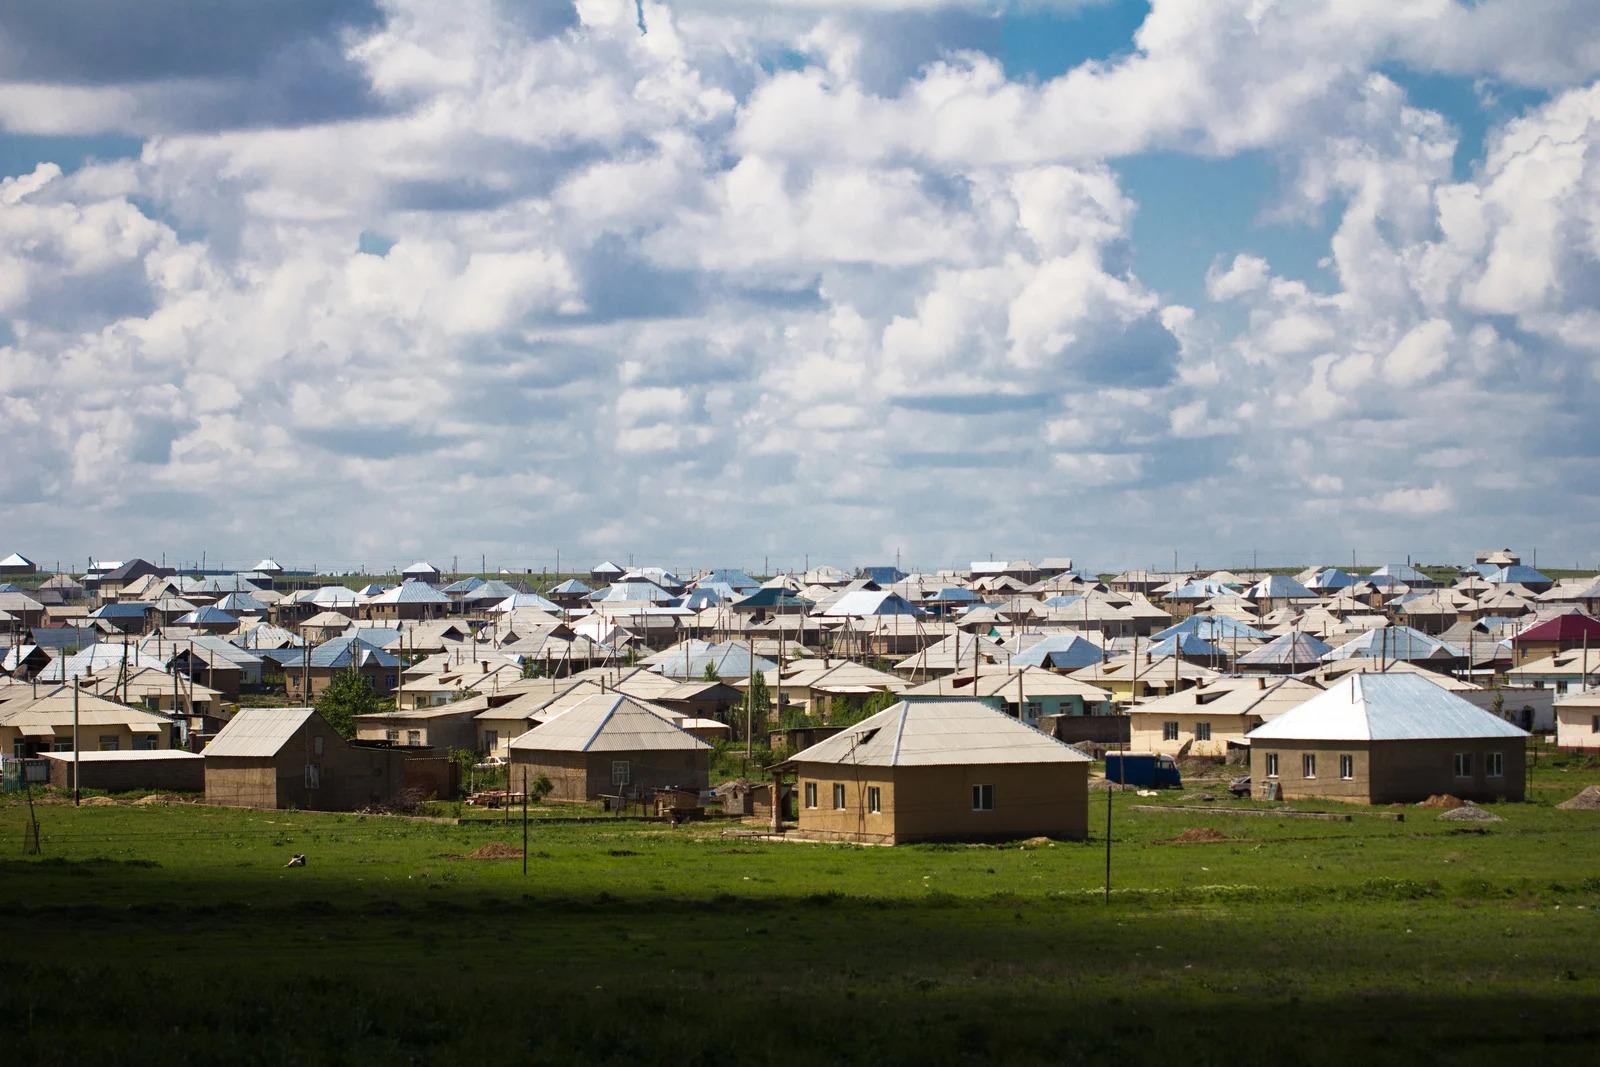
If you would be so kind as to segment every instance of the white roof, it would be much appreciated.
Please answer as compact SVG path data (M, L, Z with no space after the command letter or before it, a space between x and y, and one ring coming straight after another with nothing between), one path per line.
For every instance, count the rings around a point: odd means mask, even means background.
M203 754L207 756L257 758L275 756L282 747L315 713L312 707L296 708L246 708L239 710L205 748Z
M870 766L970 766L1000 764L1089 763L1086 755L974 699L904 701L794 755L793 761Z
M14 553L3 559L0 559L0 567L26 567L30 568L35 566L34 562L18 553Z
M1344 741L1431 740L1529 736L1524 731L1431 682L1421 673L1352 674L1313 698L1250 732L1250 740L1317 740Z
M559 716L522 734L511 743L511 748L518 750L581 752L629 752L633 751L707 749L710 745L676 726L670 713L635 698L614 693L599 693L580 700Z
M202 759L200 755L180 749L153 749L151 750L85 751L45 752L40 753L41 757L67 762L81 762L86 763L140 761L181 761Z

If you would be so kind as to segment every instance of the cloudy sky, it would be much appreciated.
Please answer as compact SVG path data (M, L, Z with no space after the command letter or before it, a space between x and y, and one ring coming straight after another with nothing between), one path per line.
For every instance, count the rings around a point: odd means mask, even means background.
M1553 567L1596 562L1600 482L1600 16L1591 0L546 0L438 3L415 0L60 0L6 6L0 24L0 544L42 560L145 556L380 565L456 555L522 568L616 555L686 564L915 563L1068 554L1096 568L1185 563L1446 559L1507 543Z

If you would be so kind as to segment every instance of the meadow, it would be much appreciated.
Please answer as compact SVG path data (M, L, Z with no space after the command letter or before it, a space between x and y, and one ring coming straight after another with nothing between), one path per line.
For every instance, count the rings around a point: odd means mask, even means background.
M1094 795L1089 842L880 848L758 841L738 824L547 821L531 826L529 862L464 858L491 843L521 847L521 825L128 804L38 805L43 855L22 855L26 805L11 797L0 808L0 897L8 932L0 1017L9 1062L238 1062L930 1063L1348 1061L1593 1063L1600 1054L1600 812L1555 809L1600 773L1570 760L1540 767L1530 803L1494 806L1502 823L1445 822L1432 809L1406 809L1404 822L1357 814L1350 822L1133 809L1181 800L1114 795L1112 900L1105 902L1104 794ZM1223 841L1168 843L1200 827ZM304 869L282 866L293 852L308 856Z

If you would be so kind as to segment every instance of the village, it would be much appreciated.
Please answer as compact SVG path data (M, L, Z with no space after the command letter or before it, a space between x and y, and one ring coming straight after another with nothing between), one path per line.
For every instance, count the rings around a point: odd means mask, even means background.
M227 807L337 811L415 811L423 803L580 805L674 821L726 817L780 836L870 844L1087 837L1091 791L1185 783L1268 806L1315 799L1371 806L1437 801L1474 806L1521 800L1539 752L1600 749L1600 576L1550 578L1503 548L1453 566L1308 567L1300 572L1089 572L1067 559L984 561L936 574L820 566L758 579L733 568L688 574L602 562L581 575L459 575L422 561L391 577L340 585L263 560L250 570L195 574L137 559L93 565L80 574L46 573L20 552L0 561L0 739L6 791L176 794Z

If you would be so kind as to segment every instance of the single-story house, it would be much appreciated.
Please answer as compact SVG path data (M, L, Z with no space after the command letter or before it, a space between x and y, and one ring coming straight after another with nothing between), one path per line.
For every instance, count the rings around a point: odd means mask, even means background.
M796 768L800 798L797 827L802 835L824 839L893 844L929 840L999 840L1041 836L1081 840L1087 833L1087 756L976 699L906 700L796 754L787 764Z
M512 784L520 783L523 771L531 778L544 775L552 782L551 800L583 801L618 795L641 796L654 789L674 787L698 791L708 788L710 744L674 725L671 714L635 698L615 693L601 693L582 698L553 719L531 729L510 743Z
M308 810L347 811L390 802L408 786L406 763L417 751L385 746L365 746L347 742L312 708L242 708L204 749L206 803L269 809L291 807Z
M1252 781L1259 796L1275 785L1285 799L1323 798L1375 804L1413 803L1441 793L1472 800L1523 799L1525 791L1525 749L1528 733L1435 684L1422 674L1353 674L1249 733Z

